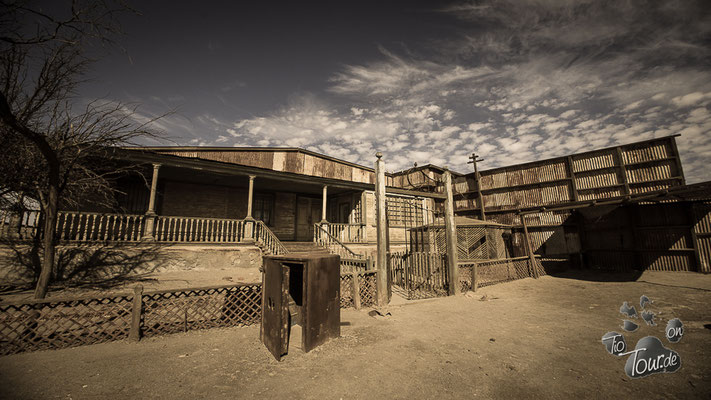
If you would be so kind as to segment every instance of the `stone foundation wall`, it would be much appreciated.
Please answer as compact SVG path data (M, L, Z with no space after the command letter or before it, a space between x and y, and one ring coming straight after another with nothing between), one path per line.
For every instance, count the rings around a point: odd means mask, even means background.
M224 269L239 269L248 274L257 273L262 265L262 252L257 246L244 244L232 245L171 245L146 243L138 245L100 245L94 244L57 246L56 253L57 270L65 280L74 280L84 282L96 282L151 273L190 271L218 271ZM22 244L0 246L0 285L12 285L32 280L30 247Z

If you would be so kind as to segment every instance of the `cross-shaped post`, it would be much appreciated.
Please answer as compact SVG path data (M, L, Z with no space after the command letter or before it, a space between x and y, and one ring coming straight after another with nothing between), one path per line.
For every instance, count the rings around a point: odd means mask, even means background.
M485 221L486 219L484 203L484 199L483 199L479 173L478 168L477 162L485 161L478 156L480 155L473 153L469 158L471 161L468 162L468 164L473 164L475 173L476 187L477 193L479 200L479 204L480 216L481 220Z

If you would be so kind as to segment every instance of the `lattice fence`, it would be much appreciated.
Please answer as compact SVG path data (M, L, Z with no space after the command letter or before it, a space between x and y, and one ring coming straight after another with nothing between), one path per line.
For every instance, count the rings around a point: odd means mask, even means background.
M260 322L261 310L261 284L196 288L173 291L137 292L141 300L138 307L134 304L134 295L115 296L111 297L62 299L0 304L0 355L47 349L57 349L127 339L133 332L134 337L146 336L216 327L244 326ZM136 319L140 324L132 326L134 309L139 314Z
M340 307L345 308L354 307L355 303L354 294L354 286L353 284L354 278L353 274L340 275Z
M0 304L0 356L28 351L64 348L125 339L130 333L132 309L131 296L118 296L116 297L75 299Z
M340 307L343 308L371 306L376 305L377 297L376 275L377 271L372 270L362 272L341 274L340 278L341 290Z
M191 330L221 327L244 326L259 323L261 316L261 300L262 286L257 284L228 287L218 287L191 289L180 291L161 291L143 294L143 335L147 337L168 333L173 333Z
M539 276L545 275L546 273L538 257L534 265L535 271L530 268L530 259L526 257L513 258L460 263L459 266L459 284L462 291L473 290L472 273L475 263L477 266L477 286L480 287L506 282L533 276L534 272Z
M361 306L372 306L376 304L377 298L376 273L375 270L370 272L362 273L358 274L359 282L360 282L359 286L360 292Z

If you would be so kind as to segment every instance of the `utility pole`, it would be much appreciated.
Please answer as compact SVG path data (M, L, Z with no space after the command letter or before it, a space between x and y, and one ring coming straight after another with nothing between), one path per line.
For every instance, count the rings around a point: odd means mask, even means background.
M479 200L479 204L480 216L481 220L486 221L484 202L481 186L480 176L477 163L485 160L479 158L479 155L473 153L469 158L471 161L468 162L468 164L473 164L475 173L476 187L477 193Z

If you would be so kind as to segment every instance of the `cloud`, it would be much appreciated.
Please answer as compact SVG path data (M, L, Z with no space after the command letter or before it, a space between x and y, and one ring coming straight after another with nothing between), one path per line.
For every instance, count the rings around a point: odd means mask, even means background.
M454 170L468 172L467 155L475 151L485 159L481 168L492 168L674 134L683 135L677 139L688 183L708 179L704 169L711 151L711 116L708 111L711 100L711 47L707 43L711 33L711 15L703 11L704 1L678 3L631 1L482 0L451 5L438 11L454 20L451 36L435 37L424 43L409 43L406 52L380 46L374 58L343 66L327 77L324 92L294 94L286 105L242 119L206 111L191 117L188 137L198 136L202 142L232 145L272 145L304 147L365 165L372 165L375 151L384 151L388 170L403 169L415 162L447 163ZM222 87L231 90L242 83L237 80Z

